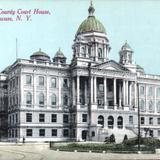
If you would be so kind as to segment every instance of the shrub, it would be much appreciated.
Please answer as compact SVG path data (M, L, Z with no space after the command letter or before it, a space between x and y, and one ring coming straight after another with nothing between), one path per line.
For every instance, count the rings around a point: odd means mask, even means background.
M114 134L112 134L109 139L110 143L115 143L115 138Z
M124 144L128 139L128 137L125 133L123 141Z

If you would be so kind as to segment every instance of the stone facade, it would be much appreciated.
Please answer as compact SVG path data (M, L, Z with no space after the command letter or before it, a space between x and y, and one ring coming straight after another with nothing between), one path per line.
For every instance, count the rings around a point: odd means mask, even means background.
M48 55L40 50L31 55L30 59L19 59L1 73L4 77L0 84L6 84L6 87L0 89L1 97L1 102L4 98L4 91L7 102L5 106L2 102L1 108L7 109L8 115L8 140L13 141L22 141L23 137L28 141L79 141L83 140L96 141L104 141L106 136L107 137L114 133L117 142L123 141L125 133L129 138L137 136L138 132L138 105L140 109L141 136L160 137L160 76L156 75L150 75L145 73L143 68L133 63L133 51L127 42L121 47L119 54L120 58L119 63L113 60L109 60L109 53L111 48L109 42L104 26L95 18L94 13L95 10L92 4L89 8L89 16L80 26L76 34L72 48L73 50L73 57L70 64L66 64L66 58L59 48L52 62Z

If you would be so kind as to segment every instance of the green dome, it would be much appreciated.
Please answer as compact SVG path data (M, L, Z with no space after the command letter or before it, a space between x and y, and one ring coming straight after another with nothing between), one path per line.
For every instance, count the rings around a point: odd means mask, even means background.
M95 16L88 16L88 18L82 22L78 29L77 34L87 32L94 31L104 33L106 33L106 31L103 25L100 21L95 18Z
M39 49L39 51L33 53L31 56L42 56L49 57L46 53L41 51L41 49Z
M100 21L95 18L94 14L95 10L93 6L92 1L91 2L90 6L88 10L89 15L87 19L84 20L81 24L78 29L77 34L88 32L95 31L95 32L106 33L105 27L103 25Z

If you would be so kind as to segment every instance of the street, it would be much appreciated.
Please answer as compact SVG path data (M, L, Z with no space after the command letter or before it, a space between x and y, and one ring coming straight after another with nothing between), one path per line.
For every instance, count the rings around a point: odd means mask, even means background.
M143 160L141 159L150 160L148 159L156 160L160 159L160 155L152 154L122 154L102 153L96 153L76 152L68 152L54 151L49 149L49 144L22 144L4 143L0 143L0 160L113 160L122 160L120 159L128 160L132 160L130 159L137 160Z

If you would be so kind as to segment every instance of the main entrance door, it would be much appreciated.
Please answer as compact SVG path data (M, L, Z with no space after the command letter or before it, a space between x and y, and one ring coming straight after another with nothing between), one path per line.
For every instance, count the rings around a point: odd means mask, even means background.
M82 133L82 140L86 140L87 138L87 130L83 130Z

